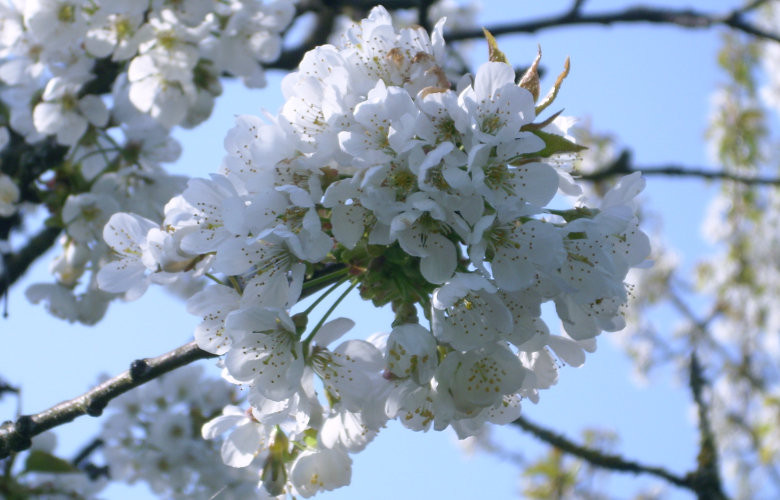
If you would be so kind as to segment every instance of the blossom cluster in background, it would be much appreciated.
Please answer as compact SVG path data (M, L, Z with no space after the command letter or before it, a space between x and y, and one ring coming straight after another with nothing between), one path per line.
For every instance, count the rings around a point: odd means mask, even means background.
M63 227L62 251L51 266L57 283L37 284L28 290L29 300L46 303L50 312L67 320L91 324L100 320L114 295L99 290L94 280L95 272L108 260L108 248L101 239L102 227L112 214L125 209L151 218L161 217L164 202L183 188L185 179L167 174L161 165L177 160L182 148L169 134L174 126L193 127L210 116L214 100L221 92L221 76L228 75L239 78L250 88L265 85L263 64L277 60L281 52L281 35L294 17L294 1L241 0L218 2L196 0L143 2L58 0L12 1L0 5L0 150L19 148L25 143L38 147L64 150L65 167L36 187L25 186L30 201L42 202L55 212L49 224ZM9 217L17 211L21 193L9 176L0 173L0 216ZM15 172L17 180L35 177L29 172Z

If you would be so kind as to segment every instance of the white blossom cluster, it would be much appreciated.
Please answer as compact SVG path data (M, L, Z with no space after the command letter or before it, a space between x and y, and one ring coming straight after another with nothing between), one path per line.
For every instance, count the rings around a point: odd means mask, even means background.
M219 75L224 72L239 77L249 86L262 86L265 82L261 63L275 61L281 50L280 33L292 19L295 7L290 0L267 3L255 0L234 0L217 3L205 0L123 2L107 0L98 3L82 0L34 0L10 2L1 6L2 38L0 42L0 78L5 85L1 98L10 111L10 127L31 142L53 133L59 143L68 146L76 145L91 125L102 128L110 120L106 104L99 96L81 93L87 84L109 68L96 64L96 60L109 61L124 70L114 83L113 100L129 100L134 110L149 116L167 128L182 124L193 125L208 116L215 96L220 93ZM121 124L131 125L132 109L114 109L110 117ZM40 99L19 99L23 96L30 97L42 91Z
M252 88L266 84L262 64L277 60L282 49L281 35L295 15L294 1L232 0L216 2L205 0L157 0L133 2L110 0L14 0L0 4L0 151L18 140L36 146L48 137L66 149L64 164L40 187L47 205L55 208L53 223L64 228L62 252L51 266L57 283L34 285L27 293L32 302L43 301L54 315L92 325L101 318L114 295L99 290L94 279L95 272L107 259L108 249L101 239L102 226L117 211L130 211L154 218L161 217L164 202L184 188L183 179L166 174L161 165L179 158L181 146L168 135L173 126L194 126L209 117L215 99L221 92L220 76L231 75ZM0 217L9 217L19 209L20 188L10 176L0 172Z
M241 116L224 141L228 153L218 173L189 181L183 193L169 200L161 223L131 212L114 214L102 234L117 256L96 275L102 290L138 298L150 283L169 283L183 274L206 275L216 283L191 296L187 310L203 318L194 335L201 349L222 356L223 378L248 389L248 410L231 405L201 430L207 439L226 433L221 455L229 466L259 468L264 494L309 496L350 483L350 453L362 450L390 418L413 430L454 428L460 437L474 435L486 422L507 423L519 416L521 398L538 401L538 392L555 384L559 360L578 367L595 347L595 335L624 327L625 274L649 255L648 238L639 230L632 201L645 185L638 173L624 178L593 208L580 199L574 208L561 210L548 207L557 193L578 194L579 188L561 166L560 154L578 150L550 124L557 115L537 123L537 116L554 98L564 74L549 96L539 101L535 64L518 85L514 71L498 51L473 75L464 75L454 88L443 74L445 51L441 21L430 36L421 28L394 29L389 13L377 6L365 20L345 31L339 44L321 46L305 55L298 69L283 80L285 104L277 116ZM292 309L302 297L330 284L317 303L345 282L378 305L391 303L397 316L391 332L340 341L354 323L346 318L327 319L338 302L311 327L310 310ZM541 306L552 301L566 333L552 336L541 315Z
M227 467L221 461L218 448L214 443L200 438L200 426L231 402L231 393L224 382L204 377L202 366L186 366L144 385L137 390L129 392L111 402L107 409L109 414L103 425L100 437L104 443L100 450L112 480L130 483L145 482L159 498L182 499L209 499L219 492L219 498L232 499L254 498L256 470Z

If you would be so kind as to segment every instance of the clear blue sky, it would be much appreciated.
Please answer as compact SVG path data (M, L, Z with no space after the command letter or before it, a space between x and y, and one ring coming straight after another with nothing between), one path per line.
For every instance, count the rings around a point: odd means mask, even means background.
M715 62L719 30L697 31L634 24L615 27L564 28L543 33L499 38L499 45L516 66L530 63L540 43L549 75L555 74L567 55L572 59L572 71L555 103L570 115L590 119L595 130L612 133L633 150L638 165L678 162L698 166L707 165L703 137L711 92L720 78ZM27 304L22 291L30 283L47 279L48 257L37 265L33 273L11 291L9 320L0 321L0 375L23 388L23 411L36 412L79 394L95 383L98 373L119 374L134 358L158 355L189 340L197 319L187 314L182 303L156 290L134 303L113 305L104 321L94 328L69 325L49 317L41 308ZM584 368L562 368L559 385L543 394L539 405L524 404L525 415L577 438L584 427L616 429L622 438L616 451L649 464L662 464L681 474L694 464L696 435L689 418L688 393L665 372L648 388L637 387L630 379L630 364L604 333L599 340L599 351L589 356ZM510 464L482 453L469 459L456 449L453 433L413 433L391 426L364 452L354 456L353 485L320 498L358 499L433 498L514 498L517 491L517 470ZM275 113L280 104L279 79L275 75L264 90L247 91L228 83L211 121L195 130L177 132L186 151L173 170L202 177L217 168L223 155L222 141L236 114L257 114L263 107ZM663 217L663 232L688 265L707 247L696 236L711 188L700 182L648 179L645 203ZM484 1L482 24L489 25L497 20L520 19L564 9L570 1ZM391 317L355 300L342 306L343 314L357 319L356 333L367 334L388 329ZM85 417L61 429L61 450L68 457L95 431L96 420ZM527 457L535 457L542 449L516 429L496 429L497 439ZM662 4L722 10L740 2L717 0L683 2L668 0ZM615 476L613 494L621 499L629 495L643 479ZM105 494L108 499L152 498L139 489L113 488ZM590 0L585 8L595 11L633 4L628 2ZM0 420L11 417L16 402L9 398L0 401ZM472 60L477 64L485 59L485 51L478 47ZM670 488L668 498L690 498ZM550 85L550 75L542 85Z

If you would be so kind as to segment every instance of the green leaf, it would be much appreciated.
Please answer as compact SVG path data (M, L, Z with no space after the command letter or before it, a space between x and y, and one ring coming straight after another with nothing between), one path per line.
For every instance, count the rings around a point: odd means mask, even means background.
M316 449L318 443L317 436L317 432L313 429L307 429L304 433L303 442L306 446L312 449Z
M576 153L587 149L587 147L577 144L561 136L539 130L531 130L531 132L541 138L545 143L545 148L540 151L533 153L533 156L546 158L558 153Z
M508 60L503 52L498 48L496 39L487 29L483 28L483 32L487 41L489 50L489 61L494 62L500 62L508 64Z
M67 473L79 472L77 468L67 461L41 450L32 450L29 454L25 463L25 472Z

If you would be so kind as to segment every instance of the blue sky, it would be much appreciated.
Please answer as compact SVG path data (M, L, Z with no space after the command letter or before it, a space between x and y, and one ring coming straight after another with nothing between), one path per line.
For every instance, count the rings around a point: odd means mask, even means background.
M548 75L556 74L566 56L571 56L572 70L555 104L571 115L590 120L595 131L612 133L634 152L635 161L642 166L673 162L699 166L708 166L704 141L710 93L721 78L714 61L719 41L719 30L696 31L633 24L624 26L553 29L538 35L499 37L499 45L515 65L529 64L541 44ZM22 292L29 283L46 280L50 256L41 260L29 277L15 286L10 297L10 318L0 322L0 375L23 388L23 411L34 413L89 389L100 373L115 374L125 369L134 358L158 355L189 340L197 319L187 314L182 303L155 289L134 303L114 304L103 322L92 328L66 324L48 316L40 307L27 304ZM604 333L599 340L599 350L580 368L563 367L558 386L543 394L539 405L524 404L525 416L576 437L585 426L617 430L621 438L616 451L649 464L662 464L681 474L694 465L696 435L689 416L688 392L668 373L661 372L650 387L638 387L630 378L630 364ZM391 424L365 452L354 456L353 485L320 498L358 499L409 498L515 498L517 491L517 468L483 453L469 458L458 450L452 433L411 433ZM235 115L277 110L280 105L279 75L271 75L267 89L248 91L233 83L227 85L211 120L193 131L177 131L185 152L173 171L202 177L217 169L223 155L222 141ZM709 248L698 237L700 221L713 188L701 182L650 178L643 199L649 208L660 215L665 239L680 251L687 266ZM485 1L481 20L486 26L501 19L521 19L565 9L570 1ZM357 320L354 331L361 335L388 330L392 316L354 298L341 306L342 313ZM61 450L68 457L96 430L96 420L85 417L61 429ZM536 442L513 428L496 430L496 439L530 459L543 451ZM660 4L720 11L736 5L738 1L713 0L685 2L667 1ZM628 475L611 480L614 495L623 499L646 481ZM152 498L143 489L111 488L105 498ZM585 8L595 11L623 6L628 2L591 0ZM12 398L0 400L0 421L10 417L16 406ZM486 59L486 52L479 44L471 60L477 65ZM687 494L669 488L669 498L690 498ZM549 75L542 88L551 84Z

